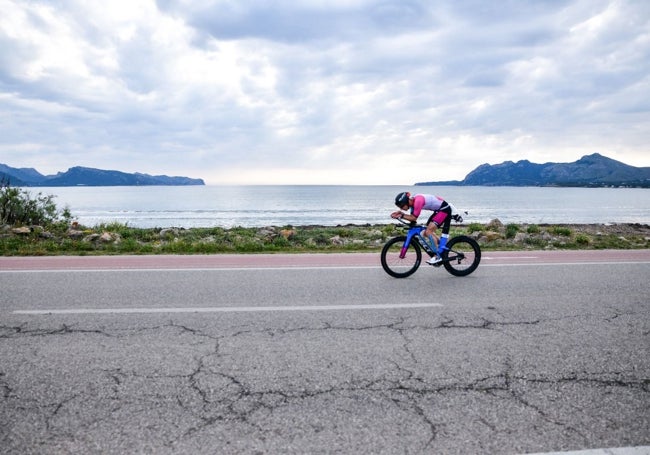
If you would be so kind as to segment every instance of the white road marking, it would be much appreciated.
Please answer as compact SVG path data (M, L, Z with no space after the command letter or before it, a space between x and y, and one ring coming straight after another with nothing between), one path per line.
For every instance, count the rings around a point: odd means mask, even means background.
M640 446L636 447L607 448L560 452L551 452L532 454L528 455L650 455L650 446Z
M531 259L539 259L539 256L502 256L496 257L486 256L482 256L482 259L493 260L503 260L505 259L510 260Z
M132 272L138 273L145 272L203 272L226 271L284 271L307 270L338 270L361 269L381 269L380 265L374 266L370 265L366 266L308 266L294 265L280 266L258 267L251 267L234 265L232 266L210 267L194 267L170 268L161 267L141 268L109 268L105 269L99 268L94 268L85 269L81 268L67 269L20 269L0 270L0 274L8 273L103 273L107 272L111 273Z
M218 307L204 307L136 308L87 308L14 310L12 314L29 315L43 315L62 314L66 315L83 314L131 314L138 313L143 314L166 313L225 313L248 312L301 311L334 311L367 310L407 309L420 308L443 307L440 303L402 303L400 304L361 304L339 305L266 306Z
M540 266L588 266L603 265L607 266L620 265L633 265L650 264L650 261L615 261L607 262L603 261L593 262L581 262L547 262L525 263L495 264L496 263L485 264L481 263L478 268L484 267L512 267L531 266L535 267Z

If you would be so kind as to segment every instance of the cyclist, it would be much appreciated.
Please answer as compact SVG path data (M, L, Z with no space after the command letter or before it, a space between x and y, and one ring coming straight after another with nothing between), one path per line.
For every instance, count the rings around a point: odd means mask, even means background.
M401 209L393 212L390 217L397 219L405 219L415 223L423 210L434 211L427 221L426 228L422 234L426 240L428 238L436 255L426 262L431 265L439 264L442 260L441 253L444 249L448 241L452 215L452 206L441 197L427 194L417 194L413 196L408 192L400 192L395 199L395 205ZM442 233L439 239L435 232L436 229L442 227ZM411 210L409 214L403 212Z

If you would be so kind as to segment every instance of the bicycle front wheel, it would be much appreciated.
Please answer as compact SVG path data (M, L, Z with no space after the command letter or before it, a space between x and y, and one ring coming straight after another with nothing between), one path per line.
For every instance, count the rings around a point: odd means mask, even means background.
M381 263L384 270L390 275L397 278L402 278L407 277L414 273L420 265L422 258L422 253L419 245L415 242L410 243L404 257L400 257L401 253L406 237L404 236L399 236L389 240L384 246L381 253Z
M478 242L471 238L466 236L458 236L449 240L447 247L442 256L445 269L454 276L465 276L471 274L479 265L481 257L481 251Z

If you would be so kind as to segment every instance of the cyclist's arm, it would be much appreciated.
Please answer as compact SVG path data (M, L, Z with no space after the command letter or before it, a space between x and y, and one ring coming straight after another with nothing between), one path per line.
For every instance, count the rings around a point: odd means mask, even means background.
M418 218L418 217L412 214L404 214L403 212L402 219L404 219L412 222L416 222Z
M391 217L397 219L404 219L410 221L417 221L417 217L411 214L402 212L403 211L397 211L392 213L391 212Z

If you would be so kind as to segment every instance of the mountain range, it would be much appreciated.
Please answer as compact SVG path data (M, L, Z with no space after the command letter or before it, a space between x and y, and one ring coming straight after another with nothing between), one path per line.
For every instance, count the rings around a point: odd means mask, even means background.
M156 176L140 173L128 173L112 170L105 170L83 167L73 167L64 172L60 172L54 175L44 175L32 168L14 168L0 163L0 182L4 182L16 187L51 187L74 186L141 186L164 185L182 186L187 185L205 185L204 180L185 177L160 175Z
M466 186L547 186L570 187L635 187L650 188L650 167L634 167L596 153L584 157L572 163L556 163L550 162L542 164L532 163L526 159L517 162L509 161L494 165L482 164L472 171L461 181L420 182L414 185L421 186L445 185Z
M463 186L514 186L605 187L616 186L650 188L650 167L634 167L596 153L584 157L572 163L555 163L551 162L540 164L524 160L515 162L509 161L494 165L482 164L468 174L463 180L420 182L414 185L421 186L448 185ZM140 173L128 173L112 170L105 170L83 167L74 167L54 175L44 175L32 168L15 168L0 163L0 182L8 183L13 186L57 187L64 186L139 186L162 185L205 185L204 180L180 176L152 175Z

